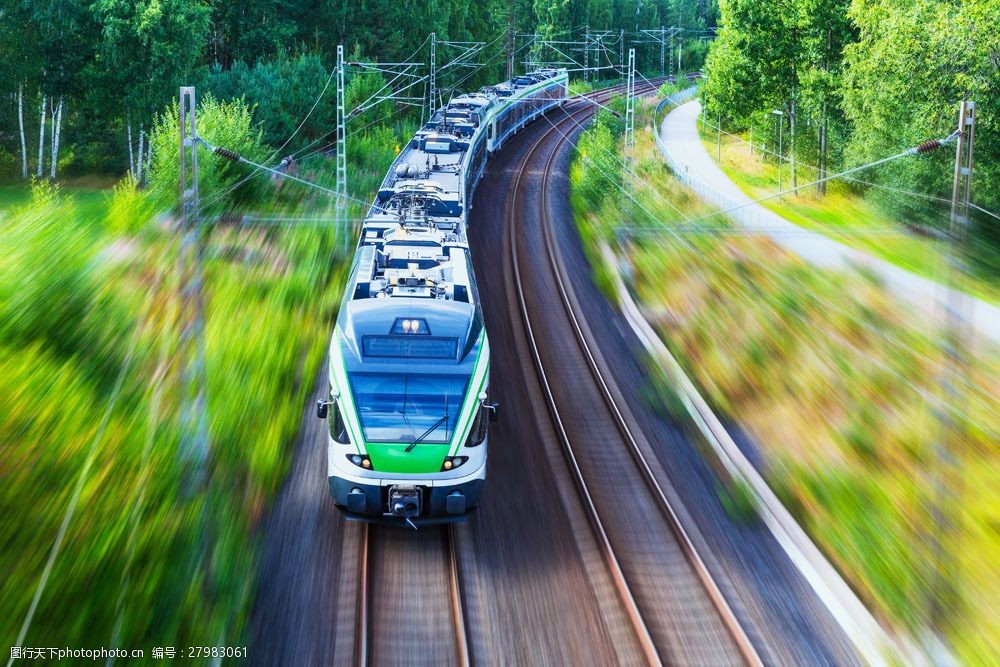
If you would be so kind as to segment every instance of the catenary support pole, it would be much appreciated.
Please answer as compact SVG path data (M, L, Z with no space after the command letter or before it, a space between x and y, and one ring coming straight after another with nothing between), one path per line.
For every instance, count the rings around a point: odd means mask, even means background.
M346 251L350 244L350 232L347 228L347 160L344 71L345 67L343 45L337 45L337 70L336 74L337 82L336 124L337 122L336 163L335 233L340 237L340 248ZM433 85L431 88L433 101Z
M181 453L186 492L192 494L199 492L204 484L209 453L205 358L203 280L202 270L203 242L199 205L196 110L196 96L194 87L180 87L179 112L180 148L179 152L180 200L182 241L179 255L181 299L181 326L178 356L183 369L181 376L182 385L180 418L181 426Z
M946 316L944 342L944 355L940 371L940 391L937 409L941 427L931 471L931 523L929 575L929 623L934 634L929 648L932 660L936 665L952 664L953 660L941 643L944 632L954 619L953 614L958 605L957 593L955 543L957 526L960 522L961 502L959 496L962 479L962 445L964 432L960 388L964 385L968 366L967 353L972 302L961 288L961 278L967 271L965 255L969 227L976 106L974 102L964 100L960 105L949 231L947 289L943 300Z

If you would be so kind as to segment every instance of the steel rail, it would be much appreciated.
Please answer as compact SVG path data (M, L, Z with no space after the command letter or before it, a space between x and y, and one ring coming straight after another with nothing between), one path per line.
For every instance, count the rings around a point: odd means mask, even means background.
M647 663L654 666L663 664L648 628L643 618L599 514L575 455L567 432L557 407L550 383L543 367L540 354L531 325L523 290L518 256L515 225L508 225L508 245L514 278L514 284L521 310L522 320L540 381L548 402L550 414L558 432L561 446L587 513L588 518L610 571L612 580L635 632ZM578 111L567 113L567 118L554 123L552 128L545 131L526 152L521 165L526 165L539 146L562 125L568 125L578 115L584 115L592 107L584 107ZM508 198L508 210L516 211L517 196L525 169L518 172Z
M546 250L562 302L569 318L577 341L587 360L588 366L599 387L606 404L613 415L623 440L629 445L629 451L639 468L646 483L688 560L747 665L763 665L762 661L704 562L698 553L651 468L623 414L595 357L596 346L587 338L592 338L589 332L585 333L576 312L577 299L564 279L565 265L562 259L548 207L543 204L541 216ZM557 149L552 151L545 166L542 183L542 201L547 203L552 163L561 151ZM568 137L562 136L561 143L569 142ZM598 349L596 355L601 356Z
M367 667L369 662L369 654L370 588L369 541L370 527L368 523L361 523L361 529L359 563L359 579L357 595L358 610L355 622L355 650L356 664L360 667Z
M554 236L554 228L546 205L553 162L561 152L557 147L549 155L542 171L542 224L547 253L563 305L570 320L576 338L622 437L676 540L741 656L748 665L759 665L763 663L688 535L654 474L612 393L575 311L574 302L562 276L564 267ZM516 288L524 324L531 347L536 367L546 393L552 415L560 433L562 445L590 514L591 522L605 549L607 559L612 565L612 573L649 662L659 664L659 656L620 566L579 466L544 369L528 313L517 255L516 229L513 223L508 229ZM592 110L584 108L569 115L543 134L526 152L522 165L526 165L542 144L558 131L561 136L559 145L570 140L559 128L593 114ZM516 193L520 190L522 170L516 179L509 202L512 211L516 211Z
M457 545L456 527L453 523L443 531L447 555L449 574L449 585L458 663L462 667L469 667L471 663L469 644L461 594L460 575L457 554Z
M361 528L359 563L359 580L357 596L358 611L355 626L355 662L360 667L368 667L373 664L372 638L371 633L373 607L371 594L372 590L371 574L372 534L374 527L367 523L362 523ZM453 621L456 662L461 667L470 667L471 661L467 631L463 609L463 605L454 525L442 529L442 546L444 550L447 570L446 576L449 590L449 605Z

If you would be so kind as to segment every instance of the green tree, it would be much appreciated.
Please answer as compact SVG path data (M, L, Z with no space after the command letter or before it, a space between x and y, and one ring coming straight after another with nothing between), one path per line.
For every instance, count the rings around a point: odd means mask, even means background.
M720 4L722 28L710 51L706 65L707 78L702 97L709 118L722 117L729 126L739 128L755 127L768 133L776 132L777 122L790 124L788 151L798 161L805 145L809 163L815 160L825 169L829 143L829 129L833 126L835 136L843 136L843 116L838 112L843 48L854 36L847 14L847 0L783 0L777 4L751 0L726 0ZM775 121L773 109L783 114ZM811 129L804 133L803 125Z
M314 103L330 79L330 75L317 54L304 54L294 58L279 56L276 60L259 61L252 67L238 60L229 70L214 66L208 79L208 89L217 99L228 100L242 98L253 108L254 118L262 128L265 143L279 147L299 126L308 115L289 150L311 143L330 134L335 124L335 81L327 89L324 101L312 109Z
M116 102L110 112L122 121L128 143L130 171L141 181L149 155L146 134L155 112L176 96L178 86L191 81L199 57L206 42L209 16L206 5L194 0L95 0L89 9L101 27L100 51L89 73L103 95Z
M967 99L977 102L977 115L973 198L979 205L994 211L1000 209L1000 51L1000 3L996 0L967 0L961 3L926 0L854 0L849 15L860 31L859 41L845 48L844 110L853 128L847 151L852 163L863 163L925 140L950 134L957 125L957 102ZM953 151L939 151L929 155L896 161L868 176L878 183L950 198ZM1000 229L995 220L974 213L971 239L980 270L1000 276ZM915 222L940 226L947 223L946 211L934 206L914 207L909 196L874 190L868 195Z
M254 162L262 162L267 156L268 150L262 142L262 131L253 121L251 108L243 100L221 101L209 96L202 99L197 108L198 135L211 145L224 147L234 151ZM253 168L214 155L199 148L199 191L206 213L251 205L258 201L268 181L259 176L246 179ZM178 162L178 105L176 101L157 117L151 136L152 154L151 171L149 184L152 197L163 206L176 206L178 202L179 167Z

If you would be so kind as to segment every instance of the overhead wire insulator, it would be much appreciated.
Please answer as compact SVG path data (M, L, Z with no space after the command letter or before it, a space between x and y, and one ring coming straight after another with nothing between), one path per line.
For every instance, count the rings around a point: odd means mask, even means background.
M222 147L216 147L212 150L215 154L230 160L237 162L241 161L241 156L236 152L232 150Z
M930 140L920 143L916 148L916 152L920 154L927 153L935 150L941 147L942 143L940 140Z

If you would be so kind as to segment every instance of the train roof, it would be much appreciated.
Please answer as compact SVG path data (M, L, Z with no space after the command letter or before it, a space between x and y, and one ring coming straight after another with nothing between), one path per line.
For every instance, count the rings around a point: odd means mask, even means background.
M421 367L453 366L457 372L469 372L482 343L480 337L483 327L481 312L469 304L456 302L434 303L418 298L403 298L395 303L393 317L388 317L383 304L371 300L354 303L347 312L343 325L343 349L348 353L343 355L349 372L370 363L405 365L407 372L419 371Z
M414 336L410 339L431 340L442 330L450 332L444 337L457 339L459 351L473 350L483 325L468 247L465 224L466 175L471 149L483 136L483 124L495 106L540 82L566 75L564 70L547 69L533 72L476 92L457 95L433 115L400 152L381 185L362 227L361 238L341 315L342 345L361 361L366 337L396 336L385 329L389 324L417 319L433 332L427 337ZM402 352L410 348L386 346L384 350Z

